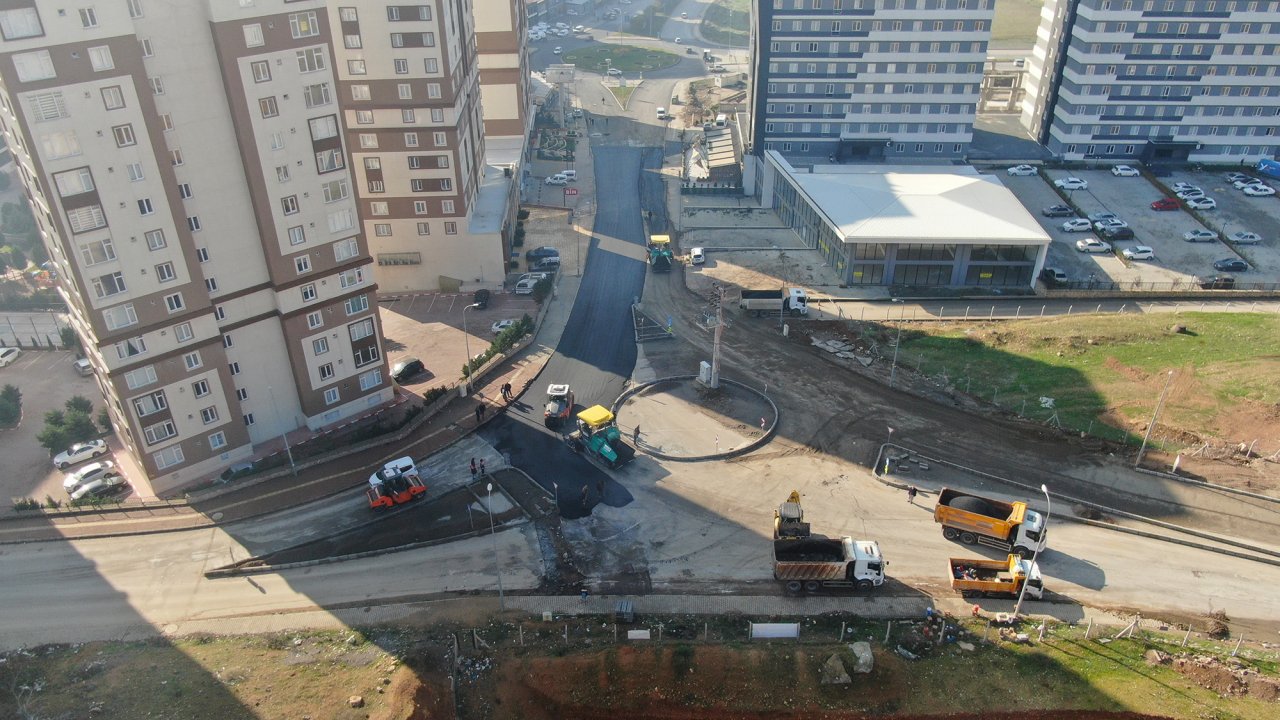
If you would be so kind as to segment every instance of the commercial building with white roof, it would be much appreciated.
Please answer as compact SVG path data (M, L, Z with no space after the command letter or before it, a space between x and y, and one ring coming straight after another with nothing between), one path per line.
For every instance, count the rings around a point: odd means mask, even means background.
M971 167L832 165L796 170L778 152L768 151L756 166L755 186L765 206L773 208L809 247L818 250L846 285L888 285L914 287L1031 287L1044 261L1051 238L997 176L980 174Z

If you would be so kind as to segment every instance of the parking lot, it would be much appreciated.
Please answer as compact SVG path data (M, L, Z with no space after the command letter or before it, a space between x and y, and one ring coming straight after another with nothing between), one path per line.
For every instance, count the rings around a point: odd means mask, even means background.
M1151 202L1174 195L1145 177L1117 177L1107 168L1094 170L1046 170L1047 181L1038 176L1001 176L1002 181L1013 191L1053 238L1045 265L1063 270L1071 281L1099 280L1133 284L1187 283L1219 274L1212 266L1216 260L1241 257L1251 263L1252 270L1231 274L1244 282L1274 282L1280 263L1276 237L1280 230L1280 204L1272 197L1249 198L1229 186L1221 173L1179 173L1160 180L1169 187L1180 180L1196 184L1219 203L1219 209L1199 211L1207 223L1202 223L1188 210L1159 211L1151 209ZM1102 237L1096 232L1068 232L1060 229L1066 218L1045 218L1041 209L1064 203L1050 182L1067 176L1085 179L1089 187L1065 193L1082 217L1099 212L1112 212L1128 223L1136 237L1112 242L1115 252L1142 244L1153 248L1155 257L1149 261L1126 261L1114 254L1087 254L1076 251L1077 240ZM1262 245L1234 248L1218 240L1193 243L1183 239L1186 232L1199 229L1215 232L1225 229L1228 234L1245 228L1263 236Z
M78 394L94 402L94 421L104 402L93 378L79 376L72 367L75 358L71 352L25 350L15 363L0 369L0 384L16 385L22 393L23 418L18 427L0 432L0 457L4 458L5 472L0 474L0 488L5 499L30 497L43 502L46 496L66 502L67 496L62 487L63 473L52 466L49 452L38 443L37 436L43 428L45 412L56 409L62 409L66 401ZM115 438L107 437L109 444L116 449ZM134 479L125 467L125 474L132 483ZM97 460L111 459L110 455Z

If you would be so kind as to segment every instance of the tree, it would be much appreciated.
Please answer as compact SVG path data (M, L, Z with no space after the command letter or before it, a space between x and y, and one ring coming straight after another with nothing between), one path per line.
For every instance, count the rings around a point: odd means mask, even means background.
M103 407L99 412L97 420L101 430L105 433L111 433L113 429L111 421L111 416L107 407Z
M7 383L0 392L0 426L15 426L21 418L21 393L17 387Z
M99 431L91 415L93 407L91 401L81 396L75 396L65 403L65 410L51 410L45 414L45 425L37 437L41 445L54 452L64 449L75 443L87 441L99 435Z
M77 395L66 401L65 406L68 413L78 411L87 415L92 413L93 405L90 400L82 396Z

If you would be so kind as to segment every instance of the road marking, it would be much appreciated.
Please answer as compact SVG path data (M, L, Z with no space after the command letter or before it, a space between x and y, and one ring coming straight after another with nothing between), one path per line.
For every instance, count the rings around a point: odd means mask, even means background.
M433 309L436 300L439 296L434 293L431 297L431 301L427 310L428 314Z
M410 301L408 307L409 310L411 310L416 301L417 295L414 295L410 297Z

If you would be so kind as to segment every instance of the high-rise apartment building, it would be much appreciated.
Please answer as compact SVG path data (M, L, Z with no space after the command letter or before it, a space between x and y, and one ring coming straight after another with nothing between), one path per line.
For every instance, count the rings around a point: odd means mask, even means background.
M511 146L518 151L523 148L532 122L530 80L528 53L526 7L523 0L475 0L475 31L477 39L479 72L484 109L484 129L487 145L491 146L496 142Z
M757 0L752 22L752 153L774 150L789 158L852 161L957 159L964 157L971 140L995 0Z
M1274 157L1280 144L1276 129L1280 106L1280 3L1275 0L1046 0L1028 77L1029 87L1022 120L1043 145L1063 159L1112 158L1153 162L1170 161L1235 162Z
M252 453L252 446L299 427L318 428L368 411L392 398L375 298L374 267L365 226L426 216L445 235L446 200L466 195L482 141L469 22L464 3L396 6L352 0L341 7L318 0L125 0L68 6L44 0L11 0L0 5L0 119L73 318L123 444L161 492L192 482ZM371 181L362 111L376 115L372 141L398 163L380 209L365 193ZM362 27L346 14L363 13ZM400 59L414 64L401 74Z

